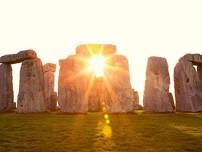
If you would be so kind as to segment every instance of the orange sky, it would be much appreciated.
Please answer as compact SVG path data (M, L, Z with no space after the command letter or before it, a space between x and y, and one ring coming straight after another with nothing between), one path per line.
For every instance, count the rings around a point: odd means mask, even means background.
M15 53L21 50L31 48L36 50L43 63L49 62L58 63L58 59L64 58L71 54L73 54L77 45L83 43L111 43L117 45L119 54L123 54L127 56L130 64L131 82L134 88L140 92L140 96L142 101L142 94L144 86L146 64L148 56L159 56L166 57L169 64L170 74L172 80L173 70L174 66L179 58L186 53L202 53L202 2L199 0L148 0L62 0L19 0L17 1L7 0L5 1L0 1L0 55ZM19 73L19 64L14 66L14 79L15 97L17 96ZM173 81L171 81L171 90L173 90Z

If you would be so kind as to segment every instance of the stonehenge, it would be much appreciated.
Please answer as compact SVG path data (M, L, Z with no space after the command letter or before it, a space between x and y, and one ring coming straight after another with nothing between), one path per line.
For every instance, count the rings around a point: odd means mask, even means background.
M116 46L111 44L83 44L76 47L75 54L70 55L66 58L59 60L59 63L58 92L54 92L55 84L55 80L56 64L50 63L43 64L37 53L33 50L24 50L15 54L5 55L0 57L0 112L11 111L14 107L18 113L30 113L52 111L59 109L63 112L72 114L77 113L99 112L116 113L126 113L143 108L139 104L139 95L137 91L133 89L130 80L130 72L128 60L124 55L118 54ZM145 84L143 100L144 108L145 112L202 112L202 55L198 54L186 54L179 59L174 69L174 79L175 99L169 90L170 86L170 77L166 58L152 56L148 58ZM17 98L17 105L14 101L13 83L12 64L22 63L20 71L20 77L19 90ZM103 68L102 75L97 75L96 70L90 61L96 56L103 56Z
M176 111L181 112L201 112L202 110L202 55L198 54L187 54L182 57L179 60L175 67L174 72L175 91L176 105ZM197 65L197 68L193 67Z
M63 112L72 113L86 113L89 111L99 111L104 108L108 113L124 113L129 112L133 110L132 93L132 88L130 82L129 70L128 63L127 59L122 55L116 55L116 46L107 44L106 45L98 44L85 45L81 45L76 48L76 55L71 55L65 59L59 61L60 67L58 87L58 103L60 107ZM113 70L105 68L103 78L96 78L94 71L88 69L89 65L87 61L91 59L95 55L100 55L106 58L106 64L110 64L115 69Z
M174 102L172 94L169 92L170 78L168 70L168 66L167 62L165 58L157 57L150 57L148 60L146 72L146 76L144 94L144 100L143 98L144 107L145 111L152 112L173 112L174 110Z
M47 76L45 76L43 71L48 72L46 71L51 71L50 67L45 66L44 70L43 67L41 60L37 57L36 51L32 50L25 50L17 53L18 54L5 55L1 57L0 58L0 63L2 63L0 66L0 111L8 111L14 108L15 104L13 100L13 92L12 73L12 69L11 64L13 64L22 63L20 73L20 78L19 91L17 101L17 112L21 113L40 112L45 112L48 108L45 101L45 97L47 97L45 93L45 87L47 92L48 91L47 87L51 86L43 79ZM56 99L56 94L51 92L52 93L50 98L56 102L57 98Z

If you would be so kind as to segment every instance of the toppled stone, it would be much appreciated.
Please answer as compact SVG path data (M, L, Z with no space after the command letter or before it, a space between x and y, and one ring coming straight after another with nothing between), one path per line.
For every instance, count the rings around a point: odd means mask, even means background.
M12 77L13 79L12 74L12 68L10 64L1 64L0 67L0 112L4 111L8 111L12 109L13 107L14 102L13 101L13 88Z
M42 112L46 111L45 101L44 94L44 81L43 68L41 60L39 58L35 58L37 59L26 60L22 62L22 64L20 72L20 82L18 98L17 105L17 111L21 113L38 112Z
M144 100L143 98L144 107L145 111L152 112L173 112L174 110L174 106L173 108L174 102L172 96L172 95L169 91L170 79L168 70L168 66L167 62L165 58L157 57L150 57L148 60L146 73L146 77L144 93Z
M51 63L48 63L43 66L44 76L44 83L45 93L45 97L46 109L51 111L56 110L57 106L57 93L55 92L54 91L55 76L54 72L56 71L56 65Z
M179 59L179 60L175 67L174 72L175 91L176 103L176 111L183 112L197 112L202 111L202 76L201 78L202 71L202 55L196 54L186 54L186 55ZM195 69L194 65L198 67Z
M32 59L38 58L37 57L37 55L35 51L33 50L23 50L25 51L21 51L16 54L5 55L0 57L0 63L11 64L19 63L25 60Z

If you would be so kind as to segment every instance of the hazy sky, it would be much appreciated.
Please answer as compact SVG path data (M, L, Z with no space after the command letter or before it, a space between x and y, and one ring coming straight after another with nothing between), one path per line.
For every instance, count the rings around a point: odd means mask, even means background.
M140 92L141 100L144 86L145 74L147 59L150 56L157 56L166 57L169 65L171 80L173 80L173 69L179 57L187 53L202 53L202 2L199 0L113 0L16 0L0 0L0 55L19 52L18 51L31 48L36 50L43 63L49 62L58 63L59 59L64 58L71 54L74 54L75 48L79 43L111 43L117 45L119 54L123 54L129 58L131 77L131 82L134 88ZM14 75L15 98L17 95L18 89L19 69L20 65L13 65ZM171 89L173 91L173 81L172 82Z

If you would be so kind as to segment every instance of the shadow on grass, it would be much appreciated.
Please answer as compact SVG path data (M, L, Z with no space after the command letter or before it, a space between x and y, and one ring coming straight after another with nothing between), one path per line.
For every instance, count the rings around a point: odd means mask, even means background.
M110 126L112 130L111 137L107 138L103 135L102 128L103 130L104 117L103 113L90 113L87 115L70 115L54 113L26 114L3 113L0 116L0 151L19 152L23 151L27 152L38 151L69 152L73 151L86 152L94 151L98 152L109 151L156 151L163 151L167 152L174 151L201 151L202 147L202 114L186 114L182 113L172 114L156 114L146 113L126 114L120 115L122 114L109 115L110 122Z

